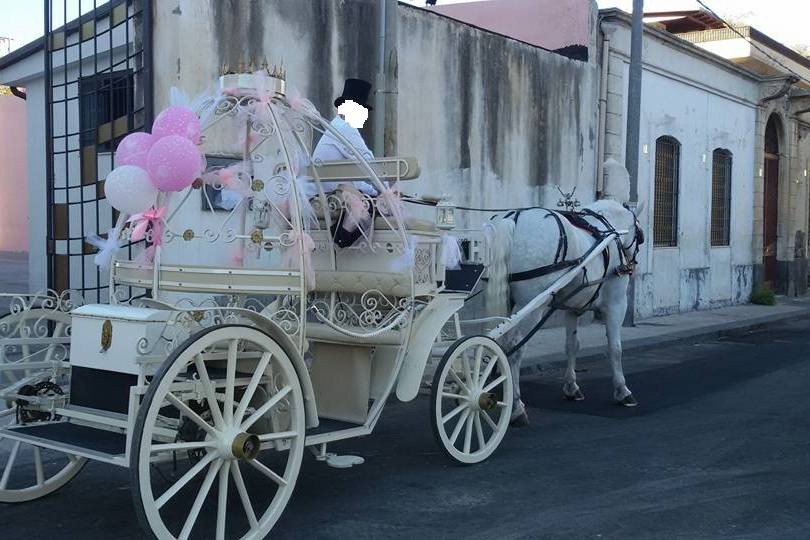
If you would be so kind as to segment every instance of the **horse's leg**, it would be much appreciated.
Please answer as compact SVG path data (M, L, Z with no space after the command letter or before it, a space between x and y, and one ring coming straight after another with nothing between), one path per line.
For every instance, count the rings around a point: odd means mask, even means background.
M609 306L604 310L605 318L606 333L608 345L608 354L611 366L613 376L614 398L617 403L628 407L637 406L637 403L626 383L623 371L621 358L622 356L621 333L621 328L626 310L626 297L622 296L622 300Z
M520 388L520 376L524 347L521 347L508 357L513 384L513 404L510 425L514 427L520 427L527 426L529 422L526 408L521 399ZM536 321L537 316L530 315L527 319L518 325L508 336L505 343L505 350L507 353L511 350L521 341L523 337Z
M577 354L579 349L579 341L577 333L578 329L578 315L570 311L565 311L566 345L567 366L564 377L563 393L566 399L580 401L585 398L576 381L576 375L575 371Z

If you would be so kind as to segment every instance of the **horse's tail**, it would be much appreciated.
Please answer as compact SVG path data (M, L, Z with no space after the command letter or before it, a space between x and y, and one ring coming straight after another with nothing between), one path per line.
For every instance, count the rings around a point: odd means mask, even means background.
M486 289L486 303L489 314L497 316L508 316L511 309L508 261L513 242L515 227L515 221L508 218L499 218L485 225L485 231L490 249L490 258L488 270L488 283Z

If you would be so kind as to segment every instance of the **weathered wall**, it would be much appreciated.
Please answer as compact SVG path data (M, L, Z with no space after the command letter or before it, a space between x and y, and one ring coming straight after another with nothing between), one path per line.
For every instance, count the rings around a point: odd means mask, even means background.
M656 33L648 32L645 38L640 137L642 148L639 167L639 198L647 208L640 217L648 241L640 252L636 288L636 312L639 318L748 302L753 280L753 260L752 255L754 178L758 84L754 78ZM652 247L653 229L655 154L655 140L664 135L674 137L680 144L677 247ZM630 29L628 24L612 21L603 25L610 40L607 155L623 162ZM712 153L717 148L731 150L733 158L732 170L730 246L721 247L710 246Z
M402 4L399 8L398 56L398 154L418 156L424 173L421 179L408 185L410 191L455 194L460 204L504 206L540 204L541 186L549 182L580 186L577 195L583 200L593 199L596 116L595 64L578 62L507 38L475 29L434 13ZM376 3L369 0L318 1L278 0L267 2L196 0L157 0L155 24L155 73L157 109L167 105L169 87L176 84L192 94L210 88L224 62L234 67L241 57L260 60L266 55L270 63L284 61L289 85L311 99L326 118L334 115L333 101L346 77L358 77L373 81L376 57ZM366 140L370 140L371 119L364 128Z
M28 214L26 206L23 201L27 201L28 188L27 164L25 159L26 135L26 101L12 95L0 95L0 251L28 251Z

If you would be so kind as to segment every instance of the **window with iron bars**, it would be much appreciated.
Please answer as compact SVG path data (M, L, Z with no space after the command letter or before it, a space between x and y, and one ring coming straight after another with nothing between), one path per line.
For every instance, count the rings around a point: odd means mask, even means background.
M725 149L716 149L713 151L712 172L711 231L710 236L711 246L728 246L730 242L731 175L732 171L732 153Z
M653 220L653 245L657 247L672 247L677 246L678 223L679 164L680 154L680 143L674 138L667 136L662 136L656 140L655 155L654 197Z
M80 104L80 125L81 135L80 139L82 147L93 145L97 143L97 129L106 124L111 124L117 119L126 117L128 130L132 128L133 94L133 76L130 70L121 70L84 77L79 80ZM116 138L109 138L97 144L98 151L105 152L112 152L122 137Z

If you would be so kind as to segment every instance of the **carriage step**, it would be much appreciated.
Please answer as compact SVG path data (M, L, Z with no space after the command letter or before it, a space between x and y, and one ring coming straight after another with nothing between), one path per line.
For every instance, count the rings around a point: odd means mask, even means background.
M0 429L0 436L55 450L117 465L127 466L126 451L126 434L63 421L62 422L44 423L18 426Z

